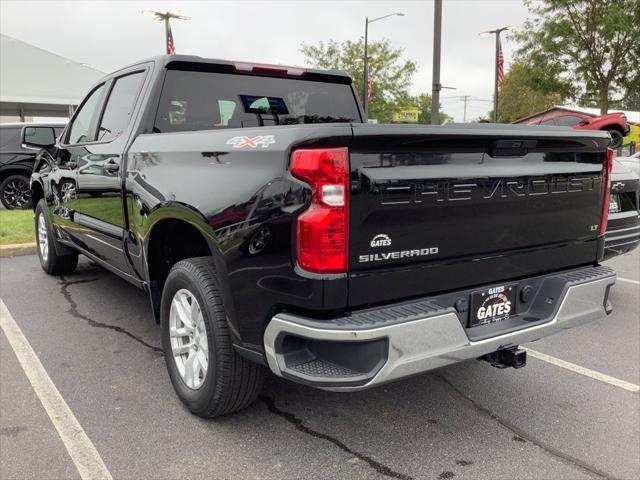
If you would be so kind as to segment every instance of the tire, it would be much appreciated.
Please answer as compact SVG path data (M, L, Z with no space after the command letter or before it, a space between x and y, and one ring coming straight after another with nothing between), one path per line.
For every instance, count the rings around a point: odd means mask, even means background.
M38 255L42 269L47 273L51 275L59 275L71 273L75 270L78 262L78 253L73 251L64 255L57 252L63 250L55 239L52 227L47 214L47 205L45 200L42 198L36 206L34 220L35 220L36 242Z
M10 175L0 183L0 201L6 209L26 209L31 207L31 195L28 177L23 175Z
M177 395L193 414L206 418L215 417L238 411L254 402L261 390L264 378L264 367L241 357L233 348L214 265L210 257L199 257L181 261L175 264L168 275L162 294L161 309L161 324L163 349L170 378ZM183 333L171 337L171 331Z
M610 129L608 131L611 136L610 148L615 149L619 148L623 143L624 136L621 132L615 129Z

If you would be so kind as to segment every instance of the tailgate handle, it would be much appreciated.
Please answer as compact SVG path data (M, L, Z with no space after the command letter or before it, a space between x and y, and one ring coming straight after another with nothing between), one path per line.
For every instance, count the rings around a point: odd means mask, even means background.
M520 157L526 155L530 149L534 149L539 141L535 140L503 139L494 141L489 153L493 157Z

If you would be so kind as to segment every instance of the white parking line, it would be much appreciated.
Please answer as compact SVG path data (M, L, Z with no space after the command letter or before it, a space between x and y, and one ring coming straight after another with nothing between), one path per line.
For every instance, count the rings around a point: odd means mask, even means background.
M640 285L640 281L636 280L619 277L617 277L617 280L620 281L629 283L637 285Z
M571 363L549 355L527 348L525 348L527 354L533 357L546 362L574 372L614 386L631 392L640 392L640 386L587 368Z
M83 480L112 480L112 476L105 465L100 455L45 370L39 359L18 325L11 315L4 302L0 298L0 325L13 349L20 364L49 417L55 427L80 475Z

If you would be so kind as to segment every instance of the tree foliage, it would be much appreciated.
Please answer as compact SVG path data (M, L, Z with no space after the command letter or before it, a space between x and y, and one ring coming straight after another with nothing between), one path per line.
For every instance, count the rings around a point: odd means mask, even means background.
M396 104L397 108L409 107L418 108L419 110L418 123L423 124L431 124L431 113L432 99L431 94L423 93L416 96L412 96L407 94L403 94L397 99ZM439 123L442 124L453 119L440 109L439 112Z
M369 103L369 117L377 119L383 124L391 121L393 112L398 106L398 102L407 99L408 95L407 90L411 83L411 79L418 67L413 60L403 58L403 49L394 49L386 38L380 41L368 43L369 67L369 73L372 80L372 91ZM363 77L364 63L363 59L364 45L362 37L359 41L348 41L341 43L331 40L314 45L302 44L301 51L306 57L309 64L316 68L345 70L353 79L355 88L361 98L363 90Z
M499 90L499 116L498 121L502 123L509 123L537 112L545 110L555 105L564 103L564 99L561 93L549 93L531 88L530 84L531 76L534 75L530 67L521 62L514 62L510 67L504 78Z
M531 67L527 82L534 91L559 94L564 97L572 97L577 100L593 100L604 113L640 90L640 0L524 0L532 16L514 37L523 44L515 57L521 62Z

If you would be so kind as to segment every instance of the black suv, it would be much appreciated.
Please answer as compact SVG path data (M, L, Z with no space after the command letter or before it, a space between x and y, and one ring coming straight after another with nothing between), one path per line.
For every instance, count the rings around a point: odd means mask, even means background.
M23 127L30 127L31 136L37 136L40 127L53 127L57 136L64 128L63 124L40 123L36 124L26 123L13 123L9 124L0 124L0 200L6 209L27 208L31 207L31 197L29 185L29 180L34 165L36 150L23 148L21 143L21 132Z

